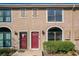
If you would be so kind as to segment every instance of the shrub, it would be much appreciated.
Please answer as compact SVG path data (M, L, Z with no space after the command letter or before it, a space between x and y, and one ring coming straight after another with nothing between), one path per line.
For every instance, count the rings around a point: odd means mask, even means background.
M0 48L0 55L6 56L10 56L11 55L15 52L16 52L16 49L6 48Z
M69 41L47 41L49 42L44 42L43 45L44 50L52 52L65 52L72 51L73 50L75 45L71 42Z

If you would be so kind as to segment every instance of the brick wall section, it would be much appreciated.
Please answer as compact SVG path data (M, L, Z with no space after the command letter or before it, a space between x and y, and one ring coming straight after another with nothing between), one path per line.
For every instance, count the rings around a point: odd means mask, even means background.
M32 12L32 10L27 10L26 13L27 11L27 16L25 17L21 17L21 10L12 10L11 13L12 17L11 15L12 21L11 23L0 23L0 27L6 27L11 29L12 33L12 47L19 48L19 36L19 32L22 32L23 31L28 33L28 49L30 49L30 34L31 32L37 30L35 31L39 31L40 35L40 50L44 48L41 48L44 46L42 46L44 41L46 41L46 36L47 32L46 32L48 28L53 27L59 27L63 29L64 35L63 34L65 40L66 39L72 39L70 40L76 44L75 41L75 39L79 39L79 34L78 36L79 32L79 23L78 25L79 21L78 23L79 19L79 10L71 11L73 10L64 10L64 17L63 15L64 19L64 22L58 23L48 23L47 20L47 12L46 14L47 10L43 9L45 10L41 9L39 10L38 11L38 16L37 17L33 17ZM45 35L42 34L42 31L45 31ZM15 35L15 31L16 33L17 31L18 35Z

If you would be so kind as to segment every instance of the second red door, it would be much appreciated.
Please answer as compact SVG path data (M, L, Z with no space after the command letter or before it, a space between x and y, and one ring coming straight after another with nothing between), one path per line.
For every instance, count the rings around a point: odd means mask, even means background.
M39 32L32 32L31 35L31 48L39 48Z

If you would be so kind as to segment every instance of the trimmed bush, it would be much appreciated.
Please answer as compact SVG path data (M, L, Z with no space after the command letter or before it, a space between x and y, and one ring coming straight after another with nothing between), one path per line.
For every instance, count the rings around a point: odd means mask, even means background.
M16 53L16 49L4 48L0 48L0 55L5 56L9 56L12 55L15 51Z
M67 53L68 51L72 51L73 50L75 46L72 42L68 41L47 41L49 42L44 42L43 45L43 47L45 51L56 52L63 52Z

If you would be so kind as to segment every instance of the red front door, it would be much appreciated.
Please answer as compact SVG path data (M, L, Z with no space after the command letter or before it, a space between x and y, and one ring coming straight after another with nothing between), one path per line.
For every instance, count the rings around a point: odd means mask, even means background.
M39 48L39 32L32 32L31 35L31 48Z
M20 32L20 48L23 49L27 48L27 33L25 32Z

